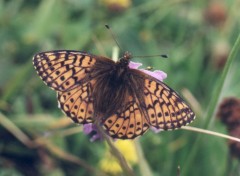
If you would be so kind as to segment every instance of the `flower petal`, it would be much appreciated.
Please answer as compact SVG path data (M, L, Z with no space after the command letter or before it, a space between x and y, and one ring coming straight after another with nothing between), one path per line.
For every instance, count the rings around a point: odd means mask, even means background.
M103 139L101 135L98 133L97 133L91 137L90 140L92 142L96 141L97 140L102 140Z
M83 132L88 135L89 134L93 131L94 131L93 126L93 124L91 123L87 124L84 124L83 127Z
M159 133L164 130L161 129L158 129L154 127L151 126L150 129L155 133Z
M98 131L96 125L92 123L88 123L90 124L84 124L83 127L83 131L86 135L90 136L90 141L93 142L97 140L101 140L99 141L103 140L103 138Z
M163 78L164 80L167 76L168 75L164 72L159 70L152 71L141 69L139 70L157 79L161 81L163 81Z
M167 76L168 75L164 72L159 70L152 71L143 69L138 69L141 65L142 67L142 63L139 63L130 61L129 66L129 68L133 69L137 69L157 79L161 81L163 81Z
M134 69L138 69L138 67L142 66L142 63L139 63L130 61L129 66L129 68Z

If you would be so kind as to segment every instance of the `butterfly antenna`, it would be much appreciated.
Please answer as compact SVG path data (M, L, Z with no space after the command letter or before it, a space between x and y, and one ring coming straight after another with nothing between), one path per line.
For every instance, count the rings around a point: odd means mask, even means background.
M135 58L136 57L141 58L145 58L156 57L169 58L168 55L164 54L159 54L161 55L156 55L142 56L131 56Z
M121 51L123 51L118 42L117 41L115 34L114 34L109 25L105 24L105 26L110 32L113 39Z

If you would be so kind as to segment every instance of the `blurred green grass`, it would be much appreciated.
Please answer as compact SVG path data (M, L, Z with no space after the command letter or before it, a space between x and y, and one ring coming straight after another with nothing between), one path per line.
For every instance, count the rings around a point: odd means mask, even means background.
M129 51L134 55L168 54L170 59L150 58L133 58L134 61L142 62L145 67L150 66L162 70L169 75L165 82L175 90L181 93L183 89L189 90L202 109L192 126L200 127L207 120L203 118L213 94L214 88L221 74L224 62L237 37L240 30L240 15L237 11L240 7L238 0L217 1L215 5L220 4L223 8L214 13L225 18L214 19L209 11L211 3L207 1L192 1L184 0L162 1L157 0L147 1L133 1L126 7L120 7L125 1L119 1L116 12L116 6L110 6L107 1L48 0L40 1L35 0L29 1L8 1L0 0L0 110L3 114L32 139L42 138L64 151L82 160L92 167L101 170L98 164L101 159L106 148L102 142L91 143L87 137L80 132L64 136L62 131L76 127L76 125L60 121L62 114L58 108L55 92L50 90L38 77L32 65L32 56L37 52L56 49L68 49L86 51L93 54L111 56L112 48L115 44L109 33L104 26L107 22L115 33L122 48ZM180 130L172 132L164 132L157 134L149 132L140 138L144 154L149 165L155 175L176 175L178 165L187 169L186 175L236 175L235 169L239 166L238 162L229 156L226 140L204 135L201 140L195 156L190 166L184 165L189 156L193 144L196 138L196 133ZM4 126L0 126L0 175L85 175L90 171L74 162L62 158L56 153L44 145L38 148L29 148L20 143ZM239 83L240 71L240 59L235 59L227 78L220 98L228 96L240 97ZM211 130L226 133L225 127L216 120ZM191 104L189 97L184 98ZM198 105L191 105L195 108L199 108ZM231 166L228 162L237 163ZM139 169L134 167L137 174Z

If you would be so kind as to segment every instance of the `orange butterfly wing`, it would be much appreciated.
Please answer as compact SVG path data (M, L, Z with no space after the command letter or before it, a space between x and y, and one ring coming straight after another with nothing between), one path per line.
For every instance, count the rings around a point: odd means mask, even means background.
M38 74L41 78L48 86L57 91L64 91L72 89L77 86L80 81L83 81L91 70L96 61L95 57L79 51L58 50L56 51L52 51L40 53L35 55L33 59L33 64Z
M194 112L191 109L186 103L177 93L162 82L159 81L152 77L148 76L149 77L145 79L144 97L145 109L147 113L147 116L149 124L154 127L158 129L167 130L171 130L179 128L190 123L194 120L195 116Z
M63 92L57 92L58 98L58 102L60 106L60 107L66 115L72 119L75 123L79 123L84 124L93 122L93 116L94 112L93 105L92 91L94 84L94 79L90 81L85 83L77 86L77 87L71 90Z

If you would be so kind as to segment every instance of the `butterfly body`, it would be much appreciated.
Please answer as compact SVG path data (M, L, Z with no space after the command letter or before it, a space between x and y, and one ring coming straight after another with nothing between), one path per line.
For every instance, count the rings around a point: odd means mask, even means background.
M130 68L128 67L129 59L124 57L117 62L111 61L113 60L108 60L104 62L99 62L95 64L92 68L91 73L88 75L92 78L89 79L94 79L94 85L92 89L93 105L95 115L93 116L101 116L102 120L106 118L115 113L120 106L125 103L129 90L129 83L130 79L129 74Z
M57 91L59 104L64 113L75 122L82 124L100 122L111 137L123 139L131 139L143 134L152 126L158 129L167 130L175 129L188 124L193 120L195 115L187 104L181 98L178 94L166 85L157 79L138 70L129 67L129 63L131 58L130 54L126 52L120 60L115 62L108 58L96 56L78 51L58 50L36 54L33 59L33 63L39 75L46 84Z

